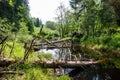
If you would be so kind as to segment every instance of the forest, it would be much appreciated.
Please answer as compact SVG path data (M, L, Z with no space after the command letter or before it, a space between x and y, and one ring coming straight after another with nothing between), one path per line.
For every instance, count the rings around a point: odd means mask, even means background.
M81 46L77 46L73 47L72 54L76 55L78 58L78 53L85 53L80 55L83 56L84 54L89 58L93 58L96 60L102 59L106 59L107 57L107 62L100 64L104 67L108 69L114 68L119 70L120 72L120 0L69 0L70 9L65 7L63 2L59 4L57 10L56 8L57 16L55 17L55 21L47 21L47 22L43 24L42 20L40 18L32 17L31 17L30 13L29 0L0 0L0 80L80 80L78 79L70 79L72 78L68 76L70 75L65 74L59 77L52 74L52 70L51 69L47 69L47 70L37 65L36 66L31 65L31 61L42 60L40 61L49 60L53 57L52 56L51 54L45 54L42 52L34 52L35 48L33 47L34 41L39 40L41 41L45 40L49 43L50 41L71 39L73 44L77 44ZM3 73L3 71L13 71L13 73L8 74L10 73ZM2 63L3 58L7 61L11 61L10 63L8 62L4 64L4 60ZM82 80L93 80L91 79L79 79ZM17 64L10 64L13 62L17 62ZM5 64L5 67L1 67L4 66Z

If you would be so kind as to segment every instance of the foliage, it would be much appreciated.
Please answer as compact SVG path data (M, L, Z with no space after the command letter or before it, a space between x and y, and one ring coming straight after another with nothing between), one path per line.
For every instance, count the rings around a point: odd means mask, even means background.
M108 45L108 46L114 48L115 49L116 48L120 48L120 35L119 34L115 34L111 37L111 41L109 38Z
M47 26L44 26L42 31L41 36L47 39L51 39L59 36L58 35L58 34L56 30L50 30L52 29L45 27Z
M40 52L42 53L38 53L38 58L43 61L45 60L49 60L52 59L52 54L46 53Z
M12 57L15 58L22 58L24 56L24 52L23 45L22 43L15 43L15 44ZM11 42L7 42L5 48L4 52L7 58L10 54L10 51L12 47L12 40Z
M20 63L17 67L18 70L26 70L32 68L32 65L27 62L24 62Z
M21 27L20 24L21 22L25 22L27 24L25 25L29 25L27 26L30 27L30 25L28 24L32 23L30 21L29 12L28 1L26 0L1 0L0 3L1 8L0 11L0 15L1 19L5 19L6 17L7 23L6 24L8 24L8 23L13 25L12 26L11 28L13 32L18 32ZM31 31L33 30L32 26L33 27L32 25L30 29L29 27L28 30Z
M70 79L68 75L62 75L64 76L60 76L59 80L70 80Z
M80 50L83 53L89 53L89 55L86 55L90 58L93 57L97 59L101 58L102 57L115 57L111 55L119 55L120 47L120 7L120 0L70 0L70 3L71 9L67 9L62 2L60 4L57 9L57 13L56 22L52 21L47 21L44 27L43 28L42 32L39 36L39 31L40 26L42 26L42 21L38 18L31 18L29 15L29 11L28 0L0 0L0 43L4 37L8 36L8 38L4 45L5 48L2 52L8 57L13 46L13 42L15 42L14 48L12 53L13 53L12 57L18 59L19 59L23 58L24 54L24 52L23 43L27 41L28 42L32 40L34 35L35 37L36 35L47 39L52 40L59 37L61 38L72 37L73 41L73 42L78 44L80 43L86 45L90 45L90 47L97 48L95 49L100 48L100 50L104 49L113 50L113 49L118 51L115 51L118 53L114 54L110 54L110 52L106 54L104 53L97 53L93 51L91 51L85 48L86 49L81 49L77 46L74 50L78 51L77 54ZM14 76L14 78L10 77L11 80L16 79L16 80L20 78L22 80L70 80L68 76L67 75L59 76L61 77L56 77L48 73L46 75L44 72L41 68L34 67L30 64L26 62L25 63L21 63L17 68L19 70L23 70L27 73L22 76L17 76L19 75ZM36 54L31 54L29 58L30 58L29 61L40 59L43 60L48 60L52 58L52 54L46 54L40 53L38 54L34 53ZM120 60L116 58L117 59L111 59L111 62L106 65L108 66L115 66L116 68L120 68ZM16 40L14 35L14 34L16 34ZM1 43L0 45L0 49L2 47Z
M55 30L55 23L51 21L47 21L45 25L46 27L52 29L50 30Z
M70 20L69 22L70 18L69 20L70 13L69 15L69 10L66 8L65 7L63 3L60 3L60 4L57 9L57 16L56 18L57 22L57 26L56 24L57 28L56 28L59 34L60 38L64 38L68 36L67 34L71 33L70 32L69 28L70 30L69 25Z
M120 59L115 58L117 59L112 59L113 64L114 62L115 67L119 69L120 67Z
M75 32L77 33L81 33L85 36L81 37L83 38L79 37L79 38L81 42L87 44L92 44L90 45L95 44L102 45L112 48L119 48L119 37L115 37L116 35L119 36L119 31L116 29L120 27L116 26L118 25L116 20L119 20L116 17L116 13L118 16L116 9L115 11L116 7L119 12L119 10L116 6L115 8L115 4L118 5L119 5L119 1L111 0L104 0L106 1L102 0L70 0L70 5L73 11L71 13L70 11L71 15L71 16L69 20L70 20L70 25L68 26L72 26L72 28L71 33L73 30L72 36Z
M2 19L0 17L0 36L4 36L8 35L11 31L11 29L13 25L8 22L6 18Z
M101 63L102 67L106 69L120 69L120 59L118 58L110 58L109 61L105 62L106 63Z
M30 31L29 34L32 34L34 31L33 23L31 19L29 19L26 25L28 26L28 31Z
M39 29L35 27L35 30L37 30L37 32L34 31L34 26L40 27L41 24L42 26L42 21L37 18L36 17L34 21L29 15L29 13L28 0L0 0L0 44L4 37L8 36L8 38L5 43L4 46L4 50L1 52L5 55L2 57L9 57L12 50L12 55L11 57L16 59L17 60L23 59L24 53L24 42L28 41L27 42L32 40L33 39L33 35L37 35L38 37ZM25 72L25 74L20 76L21 75L6 75L5 74L4 79L11 80L45 80L61 80L65 79L70 80L68 76L63 76L59 78L54 76L53 74L49 74L53 72L49 70L51 72L49 73L44 73L43 69L36 67L34 67L30 64L32 63L24 62L22 63L20 63L17 67L13 67L10 69L15 70L21 70ZM45 28L40 36L42 36L46 38L52 39L54 37L58 36L58 34L55 29L55 25L53 28L53 25L56 23L52 22L51 21L49 28L45 27ZM32 54L30 54L29 61L38 60L38 56L41 59L51 59L52 57L52 55L50 54L39 54L35 56L36 53ZM0 49L2 47L1 43L0 45ZM52 23L52 29L51 27L51 22ZM16 33L16 38L15 36ZM14 42L14 46L13 44ZM13 51L12 49L13 48Z
M48 70L47 73L44 73L43 68L37 67L32 67L29 63L25 62L27 63L21 63L17 68L19 71L21 69L25 71L25 74L23 75L17 75L19 74L14 75L10 76L12 75L7 75L1 76L5 79L10 80L70 80L70 78L66 75L62 75L64 76L57 77L52 74L50 74L51 72L51 70Z
M42 21L38 18L34 18L34 22L33 20L35 26L38 27L42 26Z
M28 35L31 34L31 31L28 31L29 28L31 29L31 27L28 27L27 26L25 22L21 22L20 24L21 28L20 29L17 33L18 42L20 42L24 43L24 42L32 39L32 35ZM30 22L30 24L31 24L31 23ZM33 31L32 30L32 32L33 32ZM24 35L24 36L23 37L23 35Z

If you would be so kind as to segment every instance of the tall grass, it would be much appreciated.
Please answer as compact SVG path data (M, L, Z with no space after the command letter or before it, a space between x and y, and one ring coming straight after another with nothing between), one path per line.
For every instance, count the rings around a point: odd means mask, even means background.
M51 59L52 55L48 54L49 55L45 54L41 53L42 54L38 53L31 53L29 57L28 62L24 62L19 64L16 68L14 67L13 67L9 70L22 71L26 74L21 75L17 74L10 74L2 75L4 76L0 77L0 80L70 80L69 76L65 75L58 77L53 75L53 74L52 70L48 69L41 68L40 66L35 66L31 65L31 63L29 62L41 59L44 60L45 57L47 59ZM15 58L20 59L18 58L23 58L24 54L24 50L23 45L25 44L16 42L14 48L12 57ZM13 42L7 42L7 45L4 52L6 53L6 57L9 57L9 55L11 48ZM43 57L44 55L44 58Z
M14 75L8 74L10 75L3 75L0 79L4 79L3 78L6 80L70 80L70 77L67 75L63 75L59 77L55 76L54 75L50 69L49 70L42 68L38 66L34 66L34 67L30 64L26 62L19 64L19 66L17 66L17 70L20 70L21 72L21 70L25 72L23 75L17 75L19 74Z

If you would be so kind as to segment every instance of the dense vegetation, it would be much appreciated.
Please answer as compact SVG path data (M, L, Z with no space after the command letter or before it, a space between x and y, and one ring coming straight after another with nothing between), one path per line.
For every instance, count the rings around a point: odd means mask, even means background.
M64 9L64 5L61 4L58 9L60 14L58 16L58 25L60 29L59 30L60 35L65 35L60 37L63 37L70 36L69 34L71 33L71 36L79 36L81 34L83 34L79 37L78 37L81 42L88 44L95 44L102 45L106 47L117 49L120 47L119 43L120 35L119 37L120 30L119 26L120 26L119 16L119 11L120 11L118 7L120 5L118 0L88 0L71 0L70 3L72 10L68 10Z
M120 59L119 61L120 53L120 4L120 0L70 0L70 4L71 8L69 9L65 7L63 3L60 3L60 4L57 9L57 14L56 21L47 21L43 26L41 19L37 18L32 18L29 13L30 10L28 4L29 4L29 0L0 0L0 58L5 57L13 57L17 59L21 59L24 55L24 51L23 47L24 43L28 42L31 43L31 42L36 36L39 37L50 40L68 38L72 38L74 42L83 45L85 45L92 49L101 51L107 53L105 57L109 56L117 68L120 68ZM30 80L31 78L35 78L34 80L38 79L38 76L40 76L39 78L45 77L47 79L45 80L57 79L59 78L52 76L49 77L49 74L46 74L40 68L31 66L30 64L25 63L18 66L18 68L22 66L28 74L26 74L22 76L23 80ZM68 76L62 76L58 79L62 80L65 78L69 80ZM41 33L39 33L39 31L42 26L43 28ZM37 58L31 57L33 55L31 55L30 54L31 59L35 59ZM49 55L47 58L51 57ZM29 77L32 75L34 77ZM42 56L40 55L39 55L40 58ZM41 55L43 56L45 56L46 55ZM49 69L48 72L49 73Z

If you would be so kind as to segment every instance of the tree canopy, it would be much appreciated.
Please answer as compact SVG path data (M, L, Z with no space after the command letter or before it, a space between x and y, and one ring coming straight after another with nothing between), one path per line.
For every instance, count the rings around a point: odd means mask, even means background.
M12 29L11 30L15 32L16 32L21 28L20 24L21 22L25 22L27 26L27 24L31 23L30 22L29 9L28 3L28 0L0 0L0 7L1 5L0 10L0 15L1 19L7 18L5 19L7 19L7 23L11 24L15 27L11 27ZM28 29L29 27L34 27L29 25L28 25ZM27 30L32 31L34 29L32 28L32 30L30 29Z

